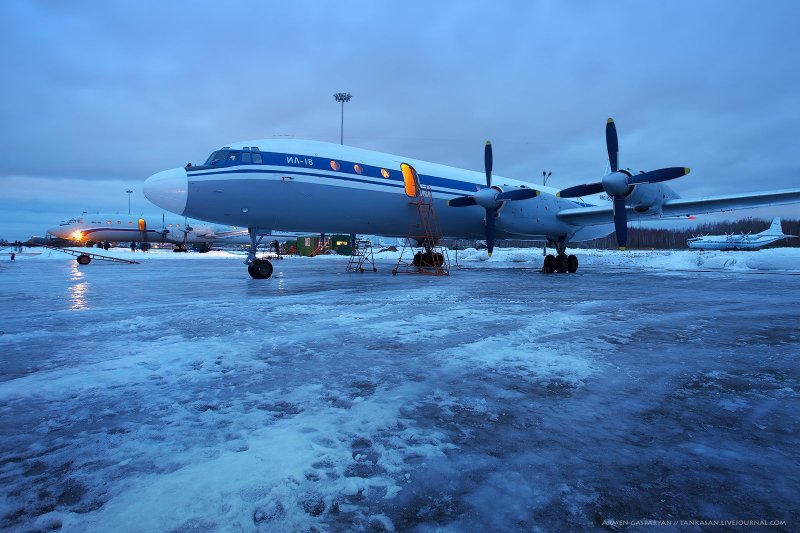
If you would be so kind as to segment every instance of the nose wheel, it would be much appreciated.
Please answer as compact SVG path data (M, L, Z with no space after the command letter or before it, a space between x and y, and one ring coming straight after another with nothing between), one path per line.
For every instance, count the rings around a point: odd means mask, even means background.
M267 279L271 277L273 272L273 265L269 260L261 258L261 259L256 258L256 250L258 245L263 237L257 237L256 232L254 228L248 228L249 235L251 243L249 252L245 262L248 266L248 272L253 279Z
M273 272L273 265L268 259L255 259L252 263L248 265L248 272L253 279L267 279L271 277Z

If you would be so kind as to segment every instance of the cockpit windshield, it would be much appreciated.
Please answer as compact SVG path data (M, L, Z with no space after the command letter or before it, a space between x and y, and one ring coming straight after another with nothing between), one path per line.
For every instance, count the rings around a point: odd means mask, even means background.
M224 166L246 164L250 163L261 164L262 160L261 153L254 151L246 150L242 151L236 150L218 150L211 154L205 163L205 166Z
M219 165L223 164L228 161L229 156L233 155L233 159L230 160L234 162L237 158L237 153L226 150L220 150L212 153L204 165Z

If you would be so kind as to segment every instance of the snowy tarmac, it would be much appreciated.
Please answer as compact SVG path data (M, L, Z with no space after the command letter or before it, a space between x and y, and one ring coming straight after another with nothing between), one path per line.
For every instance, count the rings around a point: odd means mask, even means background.
M504 263L479 261L479 251L462 256L478 270L453 270L452 277L390 276L391 260L380 259L378 273L344 273L347 257L298 258L276 262L272 280L251 280L237 255L138 253L139 265L100 263L79 267L72 258L44 255L0 259L0 529L83 531L558 531L626 528L626 522L653 520L665 523L658 531L701 530L678 521L762 521L774 531L800 528L800 277L796 274L797 253L699 254L692 252L608 255L577 252L583 264L576 275L544 275L532 270L504 270L502 266L537 268L542 258L506 251ZM708 272L684 272L686 264Z

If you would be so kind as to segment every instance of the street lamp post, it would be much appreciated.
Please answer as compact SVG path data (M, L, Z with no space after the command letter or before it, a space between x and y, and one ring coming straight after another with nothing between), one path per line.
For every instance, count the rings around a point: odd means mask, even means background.
M340 140L340 144L343 144L343 113L344 103L350 101L353 96L349 93L335 93L334 97L337 102L341 102L341 119Z
M543 185L547 186L546 185L548 179L552 174L552 172L543 171Z
M130 216L131 212L131 195L133 191L131 190L126 190L126 192L128 195L128 213Z

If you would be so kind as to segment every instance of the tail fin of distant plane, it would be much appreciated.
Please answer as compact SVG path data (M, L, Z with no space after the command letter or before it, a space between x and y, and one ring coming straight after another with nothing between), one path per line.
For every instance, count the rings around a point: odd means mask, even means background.
M770 227L763 233L773 235L783 235L783 233L780 218L776 216L772 221Z

